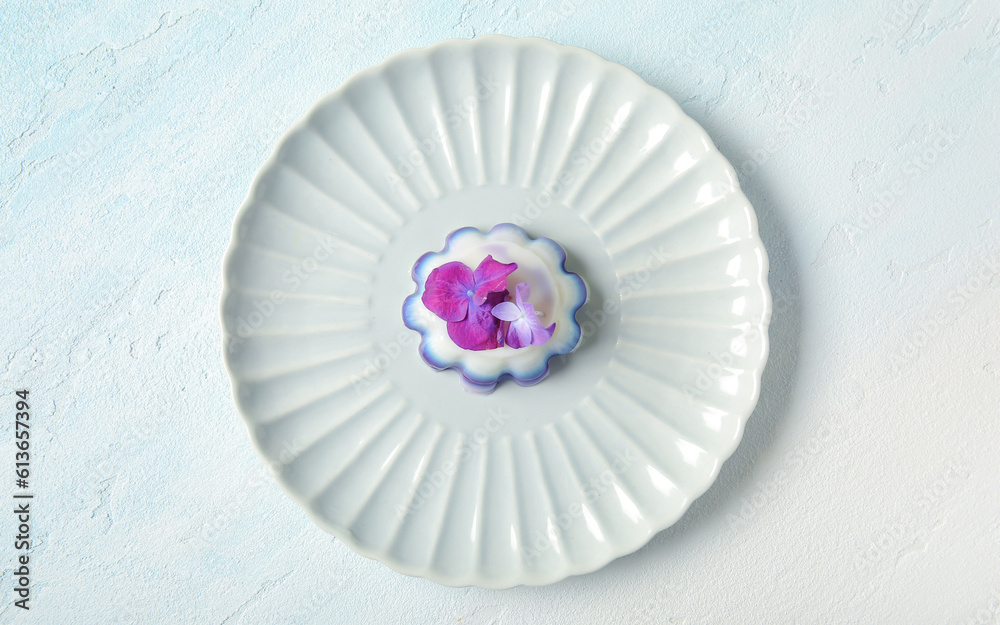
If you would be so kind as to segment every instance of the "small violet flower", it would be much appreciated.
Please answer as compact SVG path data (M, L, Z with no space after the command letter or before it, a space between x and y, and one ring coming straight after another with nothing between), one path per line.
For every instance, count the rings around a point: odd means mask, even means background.
M547 329L542 326L532 305L526 301L530 295L530 285L526 282L520 282L515 289L516 302L502 302L495 305L492 309L492 315L498 319L509 323L506 335L506 344L514 348L521 348L530 345L542 345L551 338L556 324L552 324Z
M516 263L500 263L488 255L474 271L461 262L455 261L444 264L434 269L427 278L421 300L426 308L448 323L448 334L458 346L464 349L475 350L492 349L503 345L503 337L500 326L500 321L490 314L492 308L507 298L506 279L517 267Z

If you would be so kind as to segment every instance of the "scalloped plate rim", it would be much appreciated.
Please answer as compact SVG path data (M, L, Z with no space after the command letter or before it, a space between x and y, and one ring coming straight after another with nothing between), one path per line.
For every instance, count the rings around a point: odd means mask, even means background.
M759 233L756 211L751 210L753 232L761 259L761 289L763 309L760 325L761 364L753 371L756 382L744 413L739 415L737 431L726 447L719 449L717 462L699 490L689 492L687 499L677 512L658 523L650 523L650 529L625 546L621 543L606 556L588 565L581 566L564 559L562 567L549 573L530 575L523 569L515 579L499 579L475 574L459 577L440 573L432 567L414 567L399 561L390 554L371 550L355 540L350 530L329 523L296 494L280 474L272 473L281 490L303 510L311 521L361 556L380 563L399 573L450 587L476 587L499 590L522 586L542 586L599 570L614 560L633 554L649 543L652 537L677 523L687 512L692 504L715 484L722 467L735 452L742 440L747 422L757 407L761 389L761 377L770 356L769 327L773 310L773 301L768 281L769 257ZM639 81L677 106L679 114L701 133L712 151L718 152L717 146L700 124L684 112L672 97L653 86L631 69L580 46L560 43L540 37L511 37L500 33L469 38L450 38L425 46L414 47L391 54L380 62L353 73L338 86L317 99L279 138L267 158L255 171L248 191L233 218L231 237L222 260L222 285L219 310L223 331L221 351L224 367L230 382L230 395L257 455L266 461L268 455L261 445L250 421L244 417L236 391L236 384L240 376L234 370L227 353L227 331L225 327L225 303L232 292L227 273L238 249L239 225L252 206L264 174L279 162L278 153L289 136L308 127L313 116L327 104L364 78L378 74L391 64L403 59L429 54L434 50L481 41L521 42L525 45L537 45L556 50L563 54L581 54L598 60L610 70L619 72ZM727 168L735 182L734 193L751 205L740 186L734 168L722 154L722 165Z

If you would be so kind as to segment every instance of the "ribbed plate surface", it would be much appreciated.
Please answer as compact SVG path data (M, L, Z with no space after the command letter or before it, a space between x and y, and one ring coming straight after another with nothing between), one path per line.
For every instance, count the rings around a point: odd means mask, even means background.
M756 217L731 168L702 129L669 98L630 71L586 51L542 40L494 36L450 41L401 54L356 75L323 99L285 136L259 172L237 219L225 263L222 314L226 340L225 358L238 407L260 454L273 466L284 489L321 526L358 551L400 571L446 584L492 587L546 583L590 571L638 548L674 521L710 486L741 438L745 421L757 403L771 309L766 254L757 232ZM463 391L454 372L434 372L417 355L417 334L402 326L401 305L414 288L409 272L420 254L441 249L448 233L465 225L485 230L504 221L522 225L532 237L549 237L567 248L567 268L587 280L590 298L578 317L585 333L579 350L555 364L548 380L527 389L506 382L486 398Z

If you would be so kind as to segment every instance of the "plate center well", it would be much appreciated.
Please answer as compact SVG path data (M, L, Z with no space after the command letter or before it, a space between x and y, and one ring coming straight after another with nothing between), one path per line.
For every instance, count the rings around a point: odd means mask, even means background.
M620 304L616 275L604 246L590 226L566 206L555 202L547 203L541 190L489 185L452 192L427 204L395 233L379 263L372 291L371 309L376 358L366 369L366 383L388 380L416 410L451 430L470 434L488 424L490 430L510 434L536 429L553 421L581 402L602 376L619 337L620 307L616 305L603 309L607 300ZM581 276L588 286L588 301L576 316L584 331L579 347L573 353L550 360L551 374L533 387L521 387L510 379L501 382L494 393L483 396L463 390L457 371L433 371L418 354L419 335L402 324L402 301L417 288L411 276L412 266L423 253L441 250L449 233L467 225L485 231L499 223L514 223L523 227L532 238L549 237L563 246L567 254L566 269Z

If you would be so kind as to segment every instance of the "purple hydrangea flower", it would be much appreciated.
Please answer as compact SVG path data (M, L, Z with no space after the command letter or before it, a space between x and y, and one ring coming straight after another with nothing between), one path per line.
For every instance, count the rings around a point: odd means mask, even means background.
M515 289L515 296L516 302L502 302L495 305L492 309L492 315L498 319L509 323L506 335L506 344L514 348L521 348L530 345L542 345L551 338L555 327L554 323L547 328L543 327L539 321L532 304L526 301L530 295L530 285L526 282L520 282Z
M475 351L494 348L504 345L499 321L491 313L493 306L507 298L506 278L517 268L516 263L499 263L490 255L485 258L474 271L464 264L457 261L446 263L432 270L427 279L421 299L426 308L447 322L449 335L459 347Z

